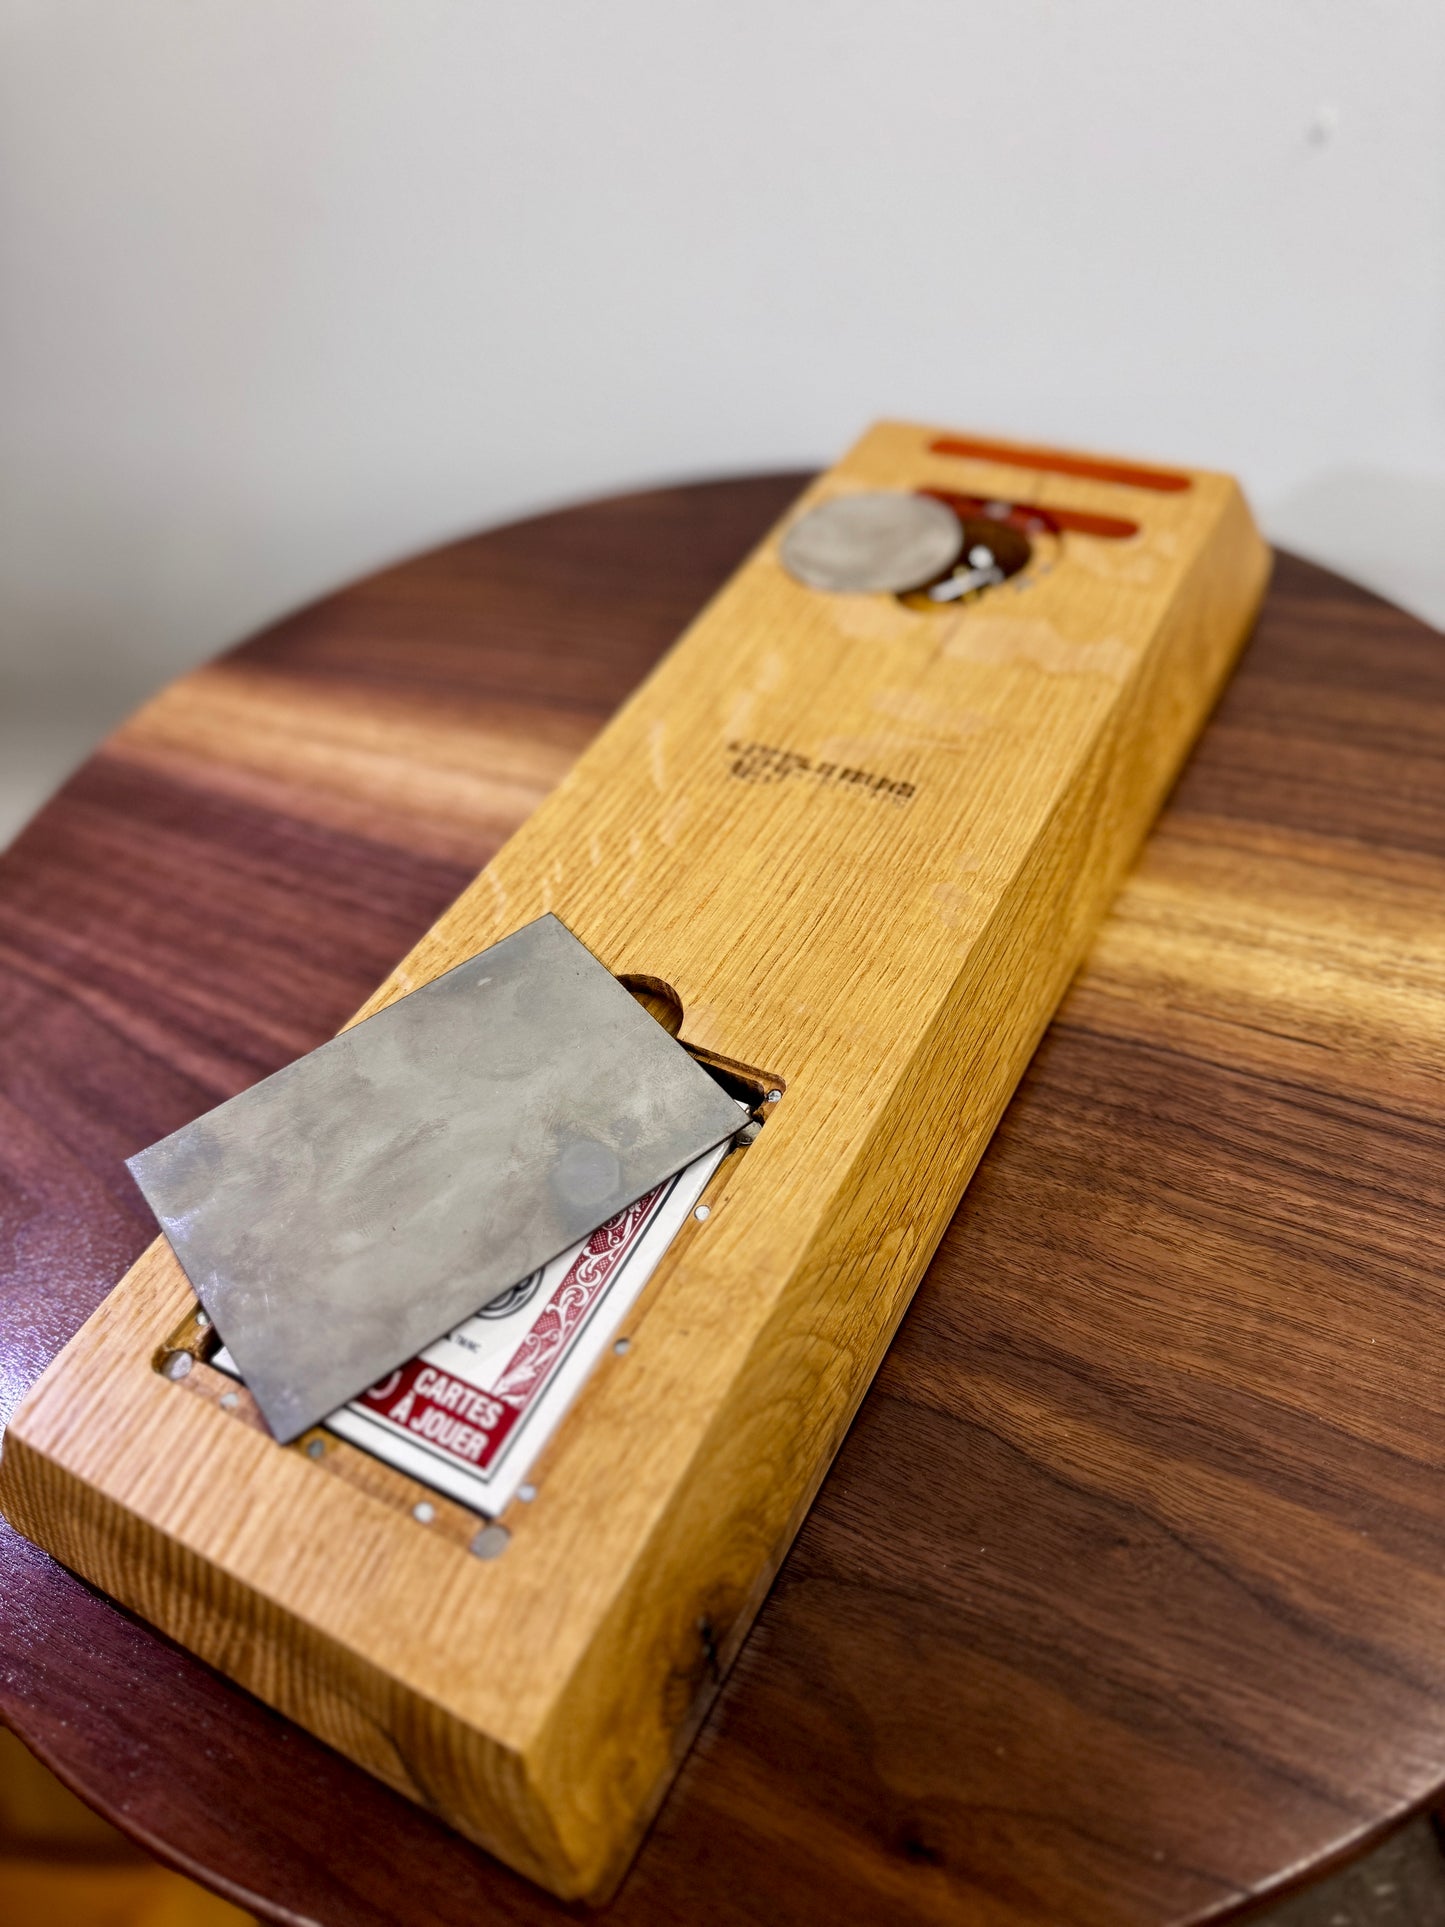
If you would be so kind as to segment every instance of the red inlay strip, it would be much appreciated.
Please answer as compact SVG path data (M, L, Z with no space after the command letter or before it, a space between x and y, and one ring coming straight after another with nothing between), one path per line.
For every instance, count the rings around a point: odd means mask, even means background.
M1139 533L1139 524L1124 518L1037 504L1009 503L1007 516L995 517L1024 532L1043 530L1054 532L1073 531L1110 539L1126 539ZM924 489L917 492L942 502L961 517L985 516L990 507L1004 506L986 498L934 489Z
M1182 492L1191 488L1191 478L1182 474L1099 460L1049 449L961 438L942 438L931 443L931 452L945 455L989 460L1024 468L1062 474L1162 492Z

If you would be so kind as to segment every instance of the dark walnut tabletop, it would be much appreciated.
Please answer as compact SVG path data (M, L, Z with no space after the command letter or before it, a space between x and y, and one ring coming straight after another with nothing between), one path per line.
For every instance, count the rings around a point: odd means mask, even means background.
M1115 1927L1214 1920L1352 1854L1445 1788L1445 642L1422 625L1322 570L1282 557L1258 632L1136 871L1019 1090L705 1728L605 1921L608 1927L900 1923ZM164 692L84 765L0 862L0 1416L153 1235L122 1159L330 1035L538 800L802 483L786 475L669 490L594 504L458 543L329 598ZM569 1914L0 1528L0 1712L68 1784L152 1851L269 1920L327 1923L543 1923Z

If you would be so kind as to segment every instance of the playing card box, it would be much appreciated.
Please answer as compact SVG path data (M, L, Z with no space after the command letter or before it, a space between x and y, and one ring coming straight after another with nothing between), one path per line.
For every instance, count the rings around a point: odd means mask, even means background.
M731 1146L724 1142L641 1196L570 1248L485 1305L468 1320L325 1418L324 1430L487 1518L497 1517L519 1493L528 1501L536 1494L526 1475L608 1344L616 1341L621 1325ZM205 1355L208 1363L240 1382L241 1374L224 1348Z

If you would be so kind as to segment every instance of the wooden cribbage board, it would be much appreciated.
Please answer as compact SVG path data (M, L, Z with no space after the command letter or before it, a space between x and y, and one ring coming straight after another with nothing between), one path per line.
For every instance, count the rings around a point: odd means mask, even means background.
M716 597L550 797L373 996L365 1015L550 909L617 974L668 987L686 1043L783 1091L754 1146L728 1160L631 1315L629 1348L599 1365L535 1471L536 1500L509 1508L505 1556L482 1560L468 1551L478 1520L335 1441L320 1459L270 1440L247 1401L203 1364L175 1383L157 1365L195 1324L192 1291L164 1242L152 1246L40 1380L11 1422L0 1467L0 1505L21 1531L254 1692L560 1896L603 1896L622 1872L744 1634L1023 1069L1243 643L1267 577L1267 553L1230 478L959 442L939 453L940 430L877 425L797 506L860 488L922 488L1073 513L1076 526L1039 544L1024 574L964 605L923 611L889 595L821 595L784 574L773 533ZM1137 525L1132 535L1081 533L1090 520ZM425 1495L437 1516L421 1526L410 1508Z

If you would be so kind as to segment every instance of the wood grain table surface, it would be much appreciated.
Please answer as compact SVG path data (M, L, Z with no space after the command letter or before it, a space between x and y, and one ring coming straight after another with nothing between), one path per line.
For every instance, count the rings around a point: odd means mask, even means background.
M1282 556L1257 635L1103 934L1022 1084L696 1746L604 1922L1149 1927L1222 1918L1355 1852L1445 1788L1445 640L1323 570ZM330 1035L534 804L803 482L784 475L674 489L593 504L458 543L329 598L163 692L90 759L0 861L0 1418L138 1253L154 1229L121 1160ZM156 1853L267 1919L327 1923L538 1923L570 1915L0 1528L0 1714L87 1801Z

